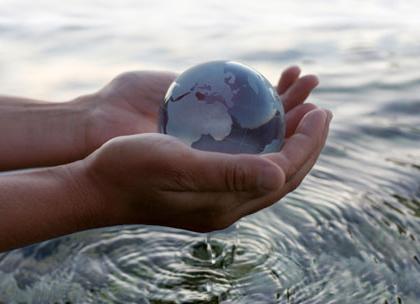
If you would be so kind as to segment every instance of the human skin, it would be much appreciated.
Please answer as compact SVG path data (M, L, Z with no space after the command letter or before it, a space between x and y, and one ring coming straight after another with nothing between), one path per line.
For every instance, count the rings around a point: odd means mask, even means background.
M24 171L17 171L0 175L0 252L62 235L92 228L122 224L148 224L169 226L203 232L225 228L242 217L269 206L296 188L314 165L325 143L332 114L311 104L302 104L319 82L314 75L300 77L299 67L291 67L284 71L277 86L286 112L286 143L280 152L263 155L233 155L195 150L185 145L173 137L156 133L158 109L169 84L174 80L176 74L164 72L131 72L120 75L98 92L63 103L52 103L9 97L0 97L0 170L5 170L44 166L50 167Z

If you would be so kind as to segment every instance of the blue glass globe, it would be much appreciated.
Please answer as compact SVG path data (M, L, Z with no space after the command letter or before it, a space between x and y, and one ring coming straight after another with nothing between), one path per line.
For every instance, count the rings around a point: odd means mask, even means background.
M285 129L284 112L280 98L273 87L266 78L251 68L240 63L229 61L213 61L195 66L185 71L172 83L167 92L160 110L159 126L160 132L174 136L196 149L221 152L234 154L243 153L255 154L277 152L281 149L284 139Z

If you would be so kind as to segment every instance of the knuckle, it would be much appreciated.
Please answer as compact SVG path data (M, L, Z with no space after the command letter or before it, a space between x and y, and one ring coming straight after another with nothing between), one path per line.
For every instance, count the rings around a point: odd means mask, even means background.
M311 111L317 109L317 106L315 104L307 102L307 103L302 104L302 106L304 109L305 107L307 111Z
M242 166L238 164L234 164L234 165L229 166L228 165L226 170L225 171L225 182L227 189L234 192L238 192L246 190L248 182L248 173L246 169Z
M162 182L167 183L170 189L177 190L192 191L197 190L197 180L201 176L196 176L197 174L187 166L182 166L182 162L163 160L159 157L154 160L151 160L149 164L151 170L162 172L161 176L165 176Z
M129 71L130 72L125 72L119 75L112 79L110 83L106 86L104 91L101 93L106 95L109 94L108 97L114 96L115 92L116 92L124 96L124 91L131 89L137 88L141 79L141 75L139 72ZM107 88L109 89L111 90L107 90Z
M186 183L186 178L185 174L184 174L178 170L171 170L169 176L170 174L171 179L175 185L180 186L178 187L184 188L184 187Z
M289 155L281 154L279 155L280 159L282 168L285 170L285 173L287 181L289 181L299 170L300 169L295 162ZM296 152L300 152L299 150Z
M129 72L125 72L118 75L112 80L113 83L118 85L119 84L127 83L128 82L132 82L137 77L136 72L130 71Z
M168 180L170 180L172 185L177 189L188 189L192 188L194 179L193 178L188 172L188 171L180 169L181 168L174 168L168 167L167 169L166 176L168 176Z

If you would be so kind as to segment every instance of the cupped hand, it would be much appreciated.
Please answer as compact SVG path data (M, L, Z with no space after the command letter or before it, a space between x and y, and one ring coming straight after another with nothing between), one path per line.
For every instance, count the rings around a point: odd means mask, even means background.
M169 86L176 77L176 73L153 71L139 71L137 72L127 72L119 75L97 93L81 97L75 101L85 104L89 114L86 124L85 138L86 154L91 153L107 141L117 136L157 132L157 125L159 109ZM287 127L287 135L290 136L296 128L298 122L308 110L316 108L311 104L301 105L318 83L317 77L310 75L300 77L300 68L293 66L284 71L277 86L278 92L281 96L286 113L291 112L288 116Z
M296 188L314 165L325 143L332 115L330 111L319 109L314 105L302 103L317 84L316 76L299 77L300 70L296 67L291 67L284 72L279 82L278 91L282 98L286 112L287 138L284 146L279 153L260 155L233 155L195 150L187 146L171 136L153 133L118 137L109 141L94 153L84 160L84 167L89 177L91 187L99 198L98 205L108 225L136 223L162 225L203 232L225 228L240 218L271 205Z

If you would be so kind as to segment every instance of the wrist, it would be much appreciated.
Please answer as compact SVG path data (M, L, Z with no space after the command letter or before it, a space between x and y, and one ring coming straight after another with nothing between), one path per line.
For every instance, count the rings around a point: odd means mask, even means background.
M93 145L92 142L93 137L92 130L96 127L95 111L99 103L98 98L96 94L88 94L76 98L66 103L66 107L70 108L78 113L77 126L75 126L76 133L78 137L77 143L79 152L81 156L77 159L81 159L87 156L97 149L100 145Z
M0 212L0 251L10 249L83 230L108 225L103 220L100 200L95 190L90 184L84 173L83 162L79 161L71 164L53 167L23 171L17 171L0 177L0 199L2 212Z
M85 157L96 150L113 137L120 135L113 124L114 122L112 117L108 114L113 112L114 109L108 107L105 99L101 94L93 93L95 94L84 95L69 102L70 105L75 108L81 110L80 126L81 130L80 143L83 144L83 157Z
M4 132L0 140L0 170L8 170L20 168L27 168L41 166L52 166L71 162L82 158L86 156L85 139L85 126L88 116L88 110L85 104L78 102L45 102L26 100L10 100L0 103L0 126Z
M83 214L82 222L89 223L90 228L127 224L127 214L131 214L127 209L126 201L128 201L126 193L120 190L120 186L119 182L115 182L114 175L118 175L118 172L110 173L108 164L113 160L102 159L103 155L103 148L100 149L91 154L86 158L82 160L63 166L64 172L68 179L68 183L72 183L74 191L80 197L76 200L83 205L81 208L86 208Z
M57 167L56 175L58 174L62 182L63 194L70 199L69 204L73 205L77 212L75 212L78 225L80 229L87 229L108 226L110 221L106 211L105 197L101 191L101 187L98 187L96 179L93 179L88 166L86 160L81 160L72 163Z

